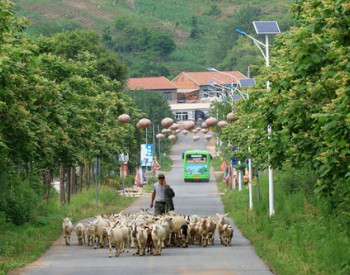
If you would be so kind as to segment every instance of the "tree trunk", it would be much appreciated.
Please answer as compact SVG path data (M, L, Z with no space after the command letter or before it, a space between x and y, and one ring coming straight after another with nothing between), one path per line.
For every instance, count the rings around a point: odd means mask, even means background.
M60 200L61 204L65 204L66 200L65 202L65 196L64 179L65 173L64 169L64 165L62 163L60 166L60 174L59 178L60 182Z
M82 192L83 180L83 165L80 165L79 170L79 192Z
M45 198L48 205L49 200L51 187L52 177L52 171L50 169L46 169L43 176L44 178L45 192Z
M77 190L76 183L76 178L75 167L73 166L70 168L71 172L71 194L75 194Z
M85 175L85 182L86 190L89 190L90 188L90 165L88 164L86 164Z
M67 203L70 204L71 188L72 190L71 185L71 170L69 166L67 169Z

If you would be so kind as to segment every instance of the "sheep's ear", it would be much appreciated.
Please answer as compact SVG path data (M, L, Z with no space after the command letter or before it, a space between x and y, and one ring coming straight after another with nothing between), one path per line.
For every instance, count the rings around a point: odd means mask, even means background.
M226 213L225 216L226 216L230 213Z

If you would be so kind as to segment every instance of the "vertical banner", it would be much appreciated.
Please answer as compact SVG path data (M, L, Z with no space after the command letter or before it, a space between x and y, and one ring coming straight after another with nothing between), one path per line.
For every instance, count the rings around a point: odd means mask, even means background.
M147 167L152 167L153 165L153 144L141 144L141 157L140 166Z

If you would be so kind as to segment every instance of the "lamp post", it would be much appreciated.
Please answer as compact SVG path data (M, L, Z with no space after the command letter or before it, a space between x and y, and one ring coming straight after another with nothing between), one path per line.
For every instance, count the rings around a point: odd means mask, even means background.
M245 87L255 85L255 83L254 79L248 78L243 79L239 79L233 75L222 71L220 71L212 67L208 67L207 70L218 72L218 73L229 76L231 79L231 87L232 97L231 97L233 100L233 94L236 90L239 94L244 100L249 99L249 94L241 90L236 86ZM247 82L247 84L245 84L246 82L242 82L245 80L249 80L249 82ZM225 89L228 89L228 87L225 87ZM236 82L236 85L233 84ZM241 83L243 83L246 85L244 85Z
M236 80L237 85L241 87L245 87L246 88L250 86L255 85L255 80L250 78L242 79L238 80L235 76L232 75L218 70L212 67L209 67L208 70L214 71L222 74L227 75L231 78L232 82L232 86L231 93L232 91L231 99L233 102L233 95L234 91L237 91L245 101L249 99L249 94L248 92L244 92L239 89L233 85L234 81L232 80ZM248 181L249 187L249 208L252 209L253 207L253 202L252 181L252 165L250 156L249 156L248 160L249 178L249 183ZM241 172L239 172L239 191L241 191ZM250 155L250 153L250 148L248 145L248 151ZM233 109L233 105L232 103L232 107Z
M281 33L278 25L276 21L254 21L253 23L255 30L257 34L265 34L265 43L262 42L247 34L243 31L239 29L235 29L237 33L253 40L254 44L258 47L264 58L266 63L266 67L269 67L270 63L269 62L269 39L268 34L277 34ZM268 171L269 169L269 217L273 216L275 212L274 210L273 179L273 170L269 164ZM268 139L270 139L272 130L271 125L268 125ZM270 84L268 79L265 84L268 91L270 88ZM263 47L265 50L264 52Z

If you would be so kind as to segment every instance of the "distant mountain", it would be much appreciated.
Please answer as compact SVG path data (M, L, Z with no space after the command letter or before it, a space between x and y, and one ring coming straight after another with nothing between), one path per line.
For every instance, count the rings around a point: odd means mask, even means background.
M122 60L126 62L130 68L131 75L136 76L161 74L171 77L182 71L203 71L209 66L217 66L225 56L230 47L235 45L237 38L231 35L238 26L233 25L240 17L239 22L252 27L251 20L277 20L288 28L290 24L288 12L290 0L280 0L276 1L260 0L176 0L60 0L15 0L14 2L17 15L26 17L31 23L27 31L32 34L43 34L49 36L57 32L68 31L81 28L86 29L94 29L104 37L104 42L109 45L110 49L117 52ZM118 40L120 36L119 30L121 22L131 27L137 37L143 28L150 29L160 33L165 32L170 33L176 45L176 49L167 56L160 58L145 50L142 52L128 51L121 47ZM259 18L250 18L249 10L259 10ZM219 60L215 60L216 52L221 52ZM241 9L248 11L247 14L240 13ZM125 40L129 37L124 35L123 39Z

